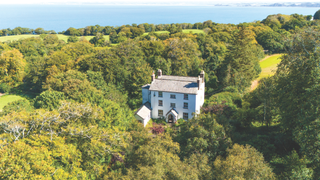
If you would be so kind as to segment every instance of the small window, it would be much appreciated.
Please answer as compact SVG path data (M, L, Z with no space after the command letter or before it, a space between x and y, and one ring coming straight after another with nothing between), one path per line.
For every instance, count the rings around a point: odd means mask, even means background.
M159 100L158 103L159 106L163 106L163 101L161 100Z
M160 90L158 93L158 97L163 97L163 94Z
M188 120L188 113L183 113L183 118L184 120Z
M184 94L184 100L188 100L188 94Z
M170 107L173 108L175 108L175 106L176 108L175 103L170 103Z
M163 116L163 110L158 110L158 116L161 117Z
M170 94L170 98L172 99L176 99L176 95L174 94Z
M188 109L188 103L184 102L184 106L183 107L184 109Z

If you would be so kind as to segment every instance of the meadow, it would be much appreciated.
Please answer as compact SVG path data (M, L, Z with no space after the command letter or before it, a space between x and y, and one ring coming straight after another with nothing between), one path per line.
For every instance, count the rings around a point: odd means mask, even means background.
M41 35L14 35L12 36L4 36L0 37L0 42L11 41L27 38L35 37L39 37ZM67 42L67 41L70 36L65 35L61 34L57 34L58 38L66 42ZM95 36L84 36L88 41L94 37ZM104 38L109 41L109 35L104 35ZM79 39L81 38L80 36Z
M261 73L258 79L259 80L264 77L266 77L274 75L277 69L277 65L279 64L281 60L280 57L283 55L281 54L274 54L276 55L269 56L265 58L260 61Z
M252 80L251 88L250 86L251 91L255 89L258 85L261 78L268 77L274 75L277 69L277 65L280 63L282 54L273 54L275 55L268 56L261 60L260 61L261 72L258 78L253 81Z
M0 96L0 112L1 112L4 106L11 102L22 99L26 99L25 98L17 95L2 95L4 96Z
M21 39L34 37L38 37L41 35L31 35L27 34L29 35L19 35L5 36L1 36L0 38L0 42L13 41ZM200 34L205 32L203 30L193 29L185 29L181 31L184 33L198 33ZM70 36L65 35L61 34L57 34L58 38L66 42ZM166 33L171 33L168 31L156 31L155 33L159 34ZM85 37L88 41L94 37L95 36L82 36ZM104 38L109 41L109 35L104 35ZM149 33L144 33L144 35L147 35ZM80 36L79 39L81 38Z

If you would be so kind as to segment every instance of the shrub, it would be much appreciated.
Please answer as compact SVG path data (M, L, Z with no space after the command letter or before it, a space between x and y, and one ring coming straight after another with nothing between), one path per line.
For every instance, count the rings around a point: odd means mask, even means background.
M0 92L3 93L9 93L11 91L11 87L8 85L4 83L1 83L0 86Z
M153 127L150 127L150 128L152 131L152 133L158 135L156 134L160 134L164 132L165 130L165 129L162 124L153 123Z

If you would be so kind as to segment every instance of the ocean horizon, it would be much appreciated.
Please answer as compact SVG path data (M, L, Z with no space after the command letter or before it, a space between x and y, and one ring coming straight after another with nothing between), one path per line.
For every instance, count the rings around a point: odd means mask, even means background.
M34 29L40 27L46 30L54 30L57 32L66 31L69 27L82 28L92 25L109 26L118 26L135 23L138 24L146 23L153 24L190 23L203 22L211 19L214 23L237 24L247 22L261 21L269 15L276 14L285 14L289 15L294 13L306 15L312 15L320 8L314 7L246 7L224 6L149 6L145 5L141 6L135 5L128 6L112 5L0 5L0 29L14 28L19 26Z

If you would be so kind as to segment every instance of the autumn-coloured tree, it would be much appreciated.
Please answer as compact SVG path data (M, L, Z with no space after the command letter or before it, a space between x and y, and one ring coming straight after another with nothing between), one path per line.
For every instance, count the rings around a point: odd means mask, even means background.
M12 86L14 86L22 82L25 75L26 60L24 59L22 54L16 49L11 50L3 51L0 56L0 83L6 83Z

